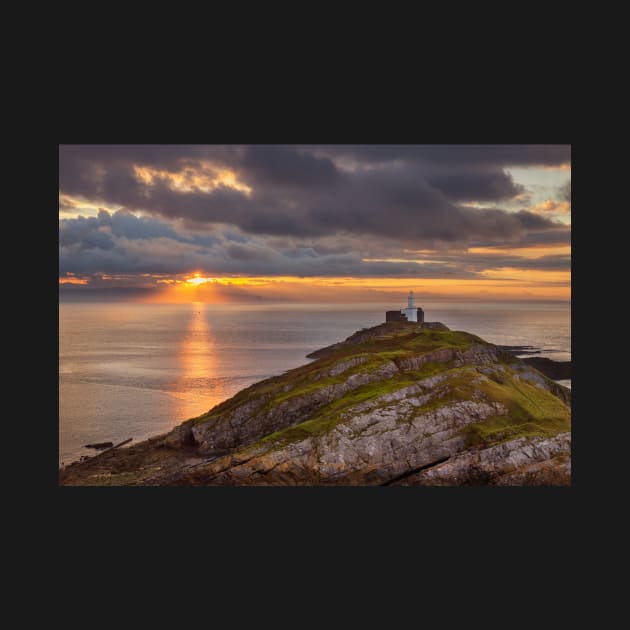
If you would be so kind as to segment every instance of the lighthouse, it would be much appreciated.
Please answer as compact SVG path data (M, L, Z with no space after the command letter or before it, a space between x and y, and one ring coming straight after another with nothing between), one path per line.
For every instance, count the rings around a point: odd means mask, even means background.
M408 295L408 303L407 308L401 310L401 313L405 314L407 318L407 321L412 322L417 322L417 309L415 305L415 298L413 292L414 291L410 291Z
M410 291L408 295L408 302L407 307L399 310L386 311L386 323L401 322L409 322L424 323L424 312L422 308L416 306L413 291Z

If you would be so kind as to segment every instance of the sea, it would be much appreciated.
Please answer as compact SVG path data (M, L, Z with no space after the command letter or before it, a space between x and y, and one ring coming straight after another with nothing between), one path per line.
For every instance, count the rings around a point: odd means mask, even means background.
M306 354L346 338L359 329L384 322L384 311L392 307L384 304L216 305L204 303L164 304L118 302L114 303L59 303L59 462L66 464L97 452L84 445L102 442L117 443L132 437L132 443L166 432L186 419L198 416L252 383L307 363ZM453 330L466 330L496 344L533 346L541 350L540 356L562 361L571 360L571 313L569 303L437 303L423 303L426 321L440 321ZM570 387L571 381L558 381Z

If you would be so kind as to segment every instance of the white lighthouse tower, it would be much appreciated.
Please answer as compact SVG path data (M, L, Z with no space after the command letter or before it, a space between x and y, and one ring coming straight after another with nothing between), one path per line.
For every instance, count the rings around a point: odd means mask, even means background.
M417 322L417 308L415 304L415 298L413 292L414 291L410 291L408 295L408 303L407 308L401 309L401 313L405 314L409 322Z

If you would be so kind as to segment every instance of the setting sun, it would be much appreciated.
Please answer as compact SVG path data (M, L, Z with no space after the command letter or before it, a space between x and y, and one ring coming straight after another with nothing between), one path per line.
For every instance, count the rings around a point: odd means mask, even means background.
M215 279L214 278L208 277L203 277L199 274L197 272L194 277L186 279L186 283L191 285L196 286L211 282Z

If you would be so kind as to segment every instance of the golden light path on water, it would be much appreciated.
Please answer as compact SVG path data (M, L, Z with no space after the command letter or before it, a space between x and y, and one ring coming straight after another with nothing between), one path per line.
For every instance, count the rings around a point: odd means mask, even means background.
M203 387L204 383L217 376L217 364L214 337L209 325L206 310L209 306L205 303L199 302L190 303L191 315L188 327L183 337L179 348L178 359L180 366L180 373L178 378L179 390L188 390L192 388ZM198 415L200 411L198 401L188 397L179 398L177 417L184 419ZM222 391L206 390L207 392L204 398L204 407L209 408L222 400Z

